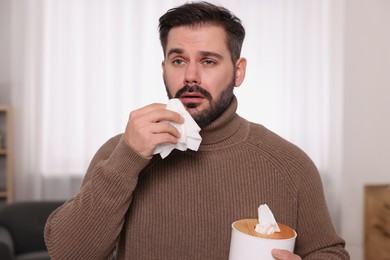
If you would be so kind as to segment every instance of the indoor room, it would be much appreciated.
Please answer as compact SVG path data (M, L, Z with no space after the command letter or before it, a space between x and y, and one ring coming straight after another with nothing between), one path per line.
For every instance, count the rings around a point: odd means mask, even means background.
M60 213L71 215L71 208L88 207L90 212L101 206L114 215L101 225L111 223L117 230L110 242L93 241L98 249L111 248L113 259L127 259L132 255L118 247L131 239L139 241L139 250L147 251L148 236L122 231L126 226L141 220L153 227L154 222L139 216L152 196L159 201L157 209L150 203L149 212L165 218L191 215L194 225L212 227L225 234L228 239L220 245L223 252L228 253L231 228L230 224L219 230L223 217L217 221L211 220L221 212L231 212L227 224L240 217L252 218L257 216L260 204L268 204L276 220L287 222L296 228L295 253L302 256L310 255L302 245L309 234L321 235L322 229L308 231L301 227L300 217L319 208L321 216L310 215L313 224L326 223L343 242L351 260L390 259L390 134L390 0L210 0L206 2L226 8L239 18L246 32L239 57L229 59L211 51L192 51L203 44L211 49L221 41L229 56L236 43L218 38L219 28L214 22L170 29L165 42L161 38L159 20L170 9L188 2L184 0L156 1L110 0L0 0L0 251L4 247L10 259L48 259L47 246L54 249L59 237L51 234L60 221L53 218L44 231L49 215L62 206ZM147 146L146 130L132 131L137 116L142 116L146 106L163 108L175 96L185 104L180 116L188 122L194 119L195 126L179 127L168 114L152 119L173 136L179 131L181 141L164 154L150 148L147 152L138 147ZM249 133L238 136L239 129L219 132L218 138L235 132L237 143L224 147L227 156L221 159L218 149L212 147L206 134L233 104L238 104L232 120L225 122L255 129L250 133L264 131L273 137L241 150L240 142L247 143ZM229 83L234 91L232 99L219 114L203 124L192 101L188 105L183 100L207 99L211 103L217 98L212 90L199 90L209 82L217 89L220 82ZM171 175L150 177L149 172L168 173L167 163L185 173L228 172L240 166L231 179L215 175L205 179ZM188 84L187 94L170 93L181 73L198 86L195 97ZM136 176L126 178L115 171L111 163L130 164L128 157L137 162L129 169L138 169ZM246 172L256 172L261 176L265 167L277 176L267 185L261 182L263 177L249 177ZM318 174L319 181L312 185L310 177L284 175L293 170ZM259 195L241 195L240 184L259 189ZM113 193L96 193L101 182L111 185ZM212 237L191 226L194 235L213 242ZM201 167L204 153L214 162L204 171ZM124 215L116 224L112 223L122 207ZM189 245L187 258L177 249L181 259L192 259ZM138 142L129 141L131 135L146 138ZM254 156L275 146L275 152ZM160 236L173 243L175 239L164 233ZM53 249L52 259L61 259L60 254ZM203 29L216 29L205 38ZM101 217L94 214L88 223L94 223ZM80 246L93 243L84 238ZM165 243L149 245L167 248ZM198 217L198 207L206 212ZM82 259L98 259L79 254ZM276 146L275 139L287 146ZM157 259L150 254L143 259ZM196 149L188 144L197 141ZM264 160L261 170L255 167ZM111 158L118 153L126 157ZM293 212L285 214L290 205ZM214 71L219 77L210 76ZM140 188L153 190L148 193Z

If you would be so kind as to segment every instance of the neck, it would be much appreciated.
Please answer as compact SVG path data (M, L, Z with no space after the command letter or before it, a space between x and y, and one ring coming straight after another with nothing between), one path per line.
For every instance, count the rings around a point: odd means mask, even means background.
M238 104L235 95L232 99L226 110L217 118L201 130L200 133L202 140L201 147L205 148L211 145L211 146L223 143L235 142L238 140L232 140L236 138L242 140L245 136L245 131L239 131L242 127L243 119L236 114Z

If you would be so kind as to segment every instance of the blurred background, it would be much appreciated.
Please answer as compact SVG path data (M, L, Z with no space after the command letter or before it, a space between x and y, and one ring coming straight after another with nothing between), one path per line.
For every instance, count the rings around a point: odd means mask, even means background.
M238 113L249 120L262 124L302 148L313 160L320 171L330 212L336 228L346 241L352 259L363 259L364 235L364 186L369 185L390 185L390 135L390 0L220 0L211 2L225 6L242 19L247 34L242 53L248 60L247 75L243 85L235 90L239 103ZM12 201L64 200L73 196L78 189L89 162L96 151L108 138L124 131L130 111L152 102L166 102L167 98L162 80L161 63L163 56L158 37L158 18L169 9L185 2L176 0L165 1L99 0L0 0L0 104L8 105L12 110L12 127L7 134L6 120L0 121L0 150L6 146L12 153L12 195ZM3 155L0 159L0 185L7 186L5 174L7 166Z

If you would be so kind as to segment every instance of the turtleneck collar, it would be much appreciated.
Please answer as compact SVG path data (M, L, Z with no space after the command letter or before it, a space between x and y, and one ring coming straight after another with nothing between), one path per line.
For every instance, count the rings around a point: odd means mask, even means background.
M199 148L203 149L212 146L216 144L230 144L238 142L244 140L245 136L246 136L249 122L240 117L236 114L238 103L237 99L234 95L229 106L218 118L205 127L199 132L202 138L201 147Z

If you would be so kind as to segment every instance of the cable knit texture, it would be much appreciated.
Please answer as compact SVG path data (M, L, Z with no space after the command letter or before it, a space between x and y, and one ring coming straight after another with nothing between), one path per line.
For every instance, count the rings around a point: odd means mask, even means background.
M244 218L257 218L257 209L260 204L268 204L278 221L291 227L297 231L295 253L306 259L350 259L344 248L344 240L337 235L331 221L325 201L320 177L315 166L303 151L262 126L247 121L236 114L237 102L235 97L228 109L216 120L200 132L203 139L198 152L175 150L164 160L158 154L149 159L143 158L128 146L121 135L113 137L101 147L92 160L78 193L50 215L45 228L45 241L52 259L93 260L109 258L116 247L116 259L154 260L179 259L228 260L232 221Z

